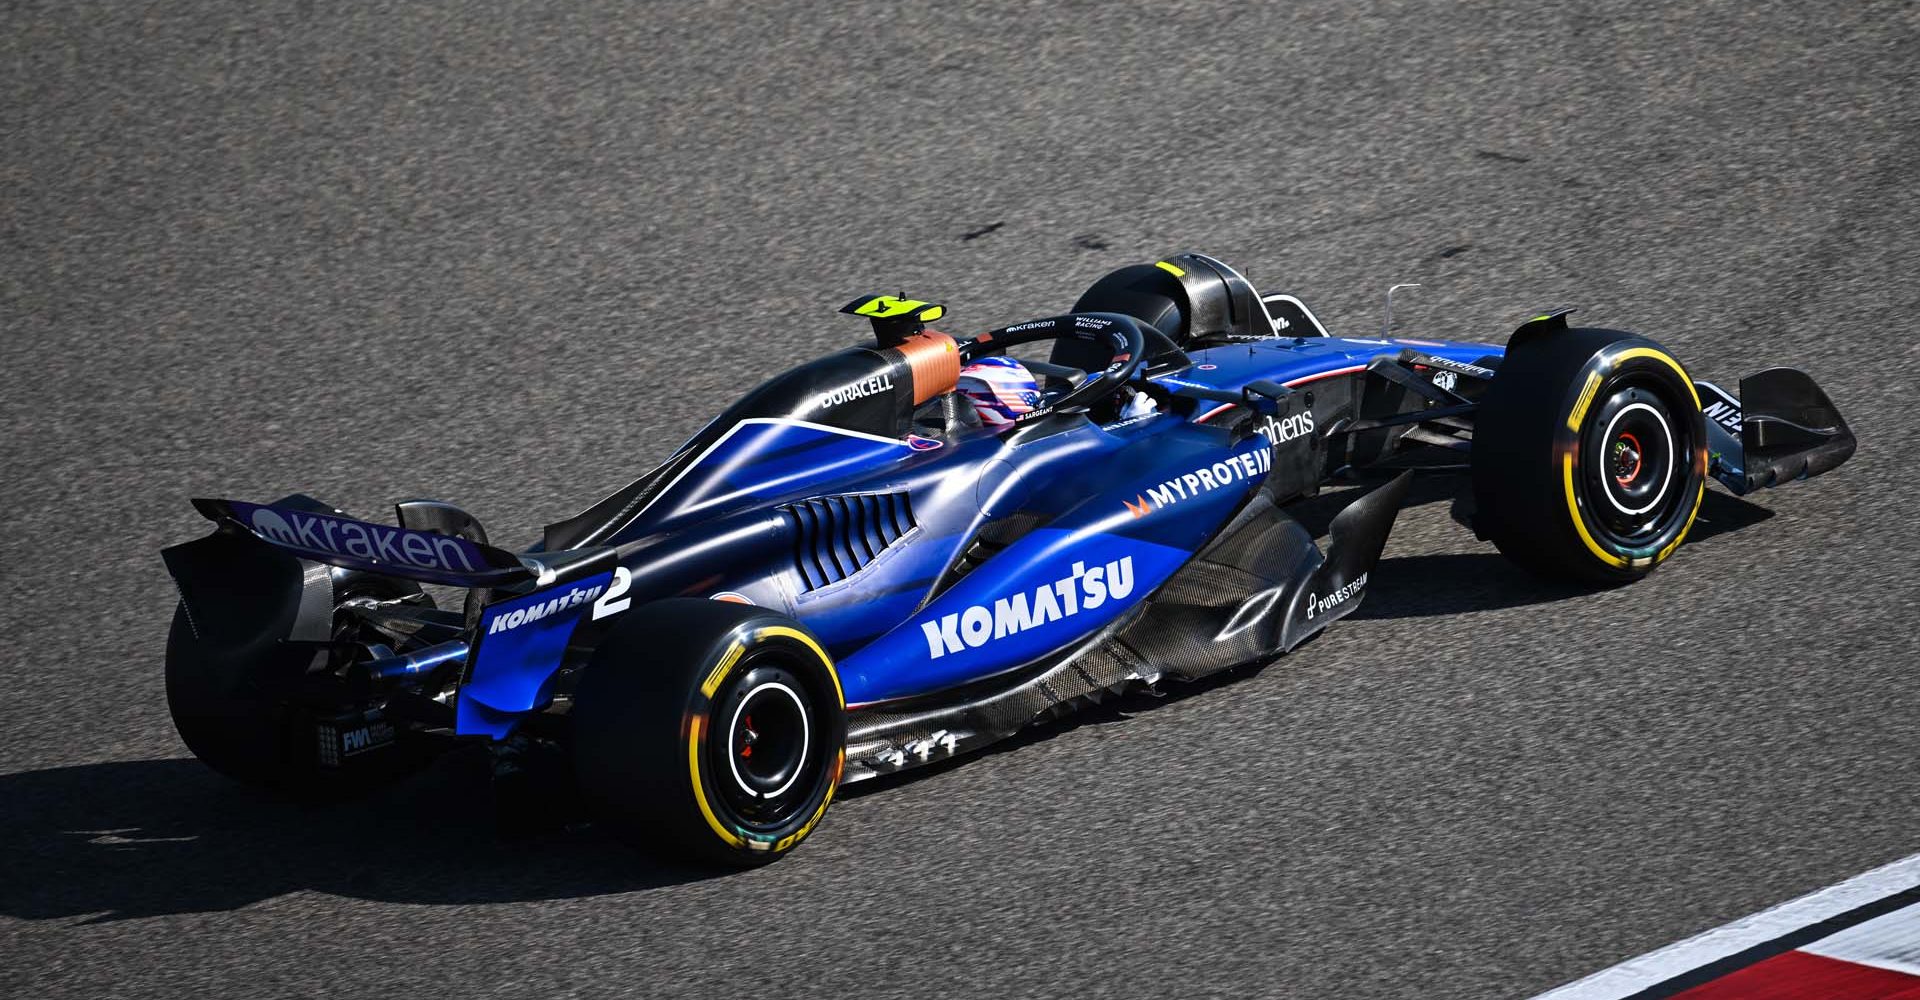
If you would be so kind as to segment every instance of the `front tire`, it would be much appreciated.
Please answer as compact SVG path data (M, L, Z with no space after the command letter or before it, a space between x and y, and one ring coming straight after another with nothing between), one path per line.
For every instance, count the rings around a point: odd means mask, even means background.
M762 865L783 856L813 832L830 804L844 768L845 701L832 660L799 623L763 608L708 600L674 599L644 606L629 613L600 646L580 683L572 712L574 769L590 809L621 836L659 854L732 866Z
M1641 578L1672 555L1689 531L1704 493L1707 463L1706 431L1697 393L1682 366L1654 341L1626 332L1596 328L1542 332L1509 349L1476 412L1472 459L1475 528L1513 562L1540 576L1613 585Z
M1154 265L1143 264L1124 267L1109 273L1094 283L1074 304L1073 312L1109 312L1122 314L1154 326L1176 344L1183 342L1189 333L1185 291L1176 277Z

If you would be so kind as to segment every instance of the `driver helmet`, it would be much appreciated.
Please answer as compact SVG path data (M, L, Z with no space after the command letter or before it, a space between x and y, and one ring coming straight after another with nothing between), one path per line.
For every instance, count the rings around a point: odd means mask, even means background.
M1032 374L1016 360L1002 356L990 356L971 363L961 370L957 390L972 402L985 427L999 429L1010 427L1018 416L1031 412L1040 403L1040 388Z

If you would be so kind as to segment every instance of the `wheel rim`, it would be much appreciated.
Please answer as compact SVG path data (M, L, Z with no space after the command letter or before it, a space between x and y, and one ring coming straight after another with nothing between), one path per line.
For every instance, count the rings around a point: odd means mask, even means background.
M817 693L801 680L783 651L765 648L751 652L713 701L712 726L707 735L705 751L721 805L743 828L769 830L791 819L812 797L823 772L821 751L824 739L816 703Z
M778 681L767 681L746 692L737 702L728 731L728 756L731 774L739 790L751 798L776 798L785 793L799 777L811 737L805 700L791 685Z
M1600 437L1605 452L1602 482L1604 498L1614 512L1628 519L1638 518L1656 509L1672 484L1676 444L1671 421L1655 396L1653 403L1642 399L1641 390L1628 390Z
M1643 470L1642 453L1643 446L1633 434L1624 431L1619 433L1612 450L1615 480L1622 489L1632 487Z
M1603 389L1602 401L1581 434L1583 501L1600 533L1619 550L1636 550L1658 540L1686 515L1687 491L1681 488L1690 473L1694 444L1689 424L1675 415L1685 411L1671 395L1671 389L1655 380L1629 373Z

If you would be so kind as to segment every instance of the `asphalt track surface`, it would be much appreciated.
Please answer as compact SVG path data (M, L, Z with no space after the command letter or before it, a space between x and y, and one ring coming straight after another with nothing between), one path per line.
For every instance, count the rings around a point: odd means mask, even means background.
M14 3L0 9L0 580L0 993L11 996L410 995L1522 997L1920 849L1913 476L1920 304L1920 9L1908 3L1164 4L579 5ZM204 530L185 498L309 491L366 516L416 494L456 500L514 541L641 473L747 384L863 335L834 309L860 292L903 290L949 303L956 331L1057 312L1104 269L1184 249L1210 251L1310 303L1338 333L1374 333L1388 282L1424 282L1399 302L1399 333L1498 340L1536 307L1577 303L1581 320L1648 331L1708 378L1797 362L1829 388L1863 443L1841 472L1741 503L1721 497L1671 565L1632 588L1585 594L1532 584L1448 521L1439 485L1404 512L1359 615L1268 669L1191 697L1138 702L839 804L801 852L770 869L720 877L652 865L588 829L496 842L478 761L460 756L365 804L309 810L232 788L188 759L164 711L160 661L173 595L156 550Z

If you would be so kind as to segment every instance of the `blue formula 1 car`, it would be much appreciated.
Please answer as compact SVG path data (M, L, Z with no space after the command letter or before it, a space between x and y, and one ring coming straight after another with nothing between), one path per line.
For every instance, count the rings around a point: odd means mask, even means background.
M216 531L163 553L184 597L169 638L166 690L179 732L196 755L229 776L303 795L349 792L406 772L443 747L482 740L505 762L535 748L565 761L593 815L635 840L681 855L747 865L779 858L816 828L840 784L965 753L1109 693L1260 663L1293 648L1357 607L1402 501L1416 455L1464 456L1472 471L1455 516L1530 571L1604 584L1635 580L1673 555L1694 520L1709 477L1738 494L1829 471L1851 455L1855 441L1834 406L1805 373L1777 367L1742 380L1738 396L1694 378L1654 341L1616 330L1569 328L1564 309L1528 320L1505 345L1332 337L1297 298L1258 294L1237 271L1205 255L1185 254L1104 276L1065 314L960 338L928 330L942 306L879 295L842 310L871 319L875 341L796 366L749 392L656 468L515 552L493 546L478 520L446 502L404 501L392 526L357 519L303 494L269 503L195 500ZM1324 550L1288 509L1330 480L1382 472L1380 484L1332 518Z

